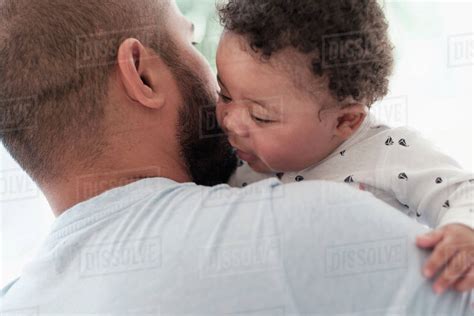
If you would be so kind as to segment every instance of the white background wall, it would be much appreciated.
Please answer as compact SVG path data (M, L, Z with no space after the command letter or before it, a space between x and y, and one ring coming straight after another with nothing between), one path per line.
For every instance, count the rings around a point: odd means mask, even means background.
M385 6L391 25L392 38L396 46L397 62L396 72L392 82L390 96L376 107L377 116L390 122L395 125L408 125L421 131L446 152L459 161L464 168L473 170L473 98L472 94L474 53L473 28L473 1L445 1L441 2L423 1L386 1ZM0 287L20 273L23 265L35 252L50 229L53 218L48 205L41 193L0 146ZM182 0L178 2L192 1L194 10L190 16L199 20L199 6L209 5L209 0ZM205 32L205 23L197 23L198 28L203 27Z

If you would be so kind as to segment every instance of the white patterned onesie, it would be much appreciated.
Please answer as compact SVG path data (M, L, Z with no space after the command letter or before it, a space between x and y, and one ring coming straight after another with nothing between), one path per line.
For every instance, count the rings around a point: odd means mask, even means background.
M463 170L457 162L441 152L431 143L417 132L405 127L391 128L376 121L370 114L357 132L328 157L316 165L303 171L275 174L261 174L252 170L247 163L242 162L228 183L232 186L241 187L274 176L279 177L283 183L312 180L326 180L346 183L358 189L371 192L375 196L421 222L433 228L455 223L462 224L474 229L474 173Z

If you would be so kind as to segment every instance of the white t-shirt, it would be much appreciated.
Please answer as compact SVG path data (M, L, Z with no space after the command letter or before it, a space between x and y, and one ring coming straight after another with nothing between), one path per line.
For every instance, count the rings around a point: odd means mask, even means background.
M451 315L468 315L471 311L472 293L461 294L450 291L439 297L433 293L430 282L421 276L420 269L428 254L415 247L415 236L424 233L426 229L370 195L336 183L310 182L283 185L274 178L240 189L233 189L226 185L209 188L157 178L144 180L112 190L72 208L59 217L40 252L25 268L20 279L11 287L2 301L2 315L253 315Z
M459 164L436 148L432 143L413 130L404 127L391 128L378 122L373 116L369 115L357 132L328 157L314 166L302 171L277 174L284 184L309 180L324 180L348 183L356 189L372 192L375 196L406 214L433 228L455 223L462 224L474 229L474 174L461 168ZM253 171L247 163L241 162L240 166L230 180L229 184L234 187L241 187L271 177L278 176L274 174L261 174Z

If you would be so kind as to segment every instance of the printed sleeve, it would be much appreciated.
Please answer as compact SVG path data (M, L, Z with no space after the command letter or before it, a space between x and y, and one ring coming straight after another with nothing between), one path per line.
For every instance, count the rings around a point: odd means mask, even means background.
M380 180L389 191L396 196L398 200L408 208L414 211L421 222L433 228L451 224L463 224L474 229L474 174L461 168L457 162L439 150L428 140L416 132L405 129L394 129L381 146L385 152L377 165L382 171Z

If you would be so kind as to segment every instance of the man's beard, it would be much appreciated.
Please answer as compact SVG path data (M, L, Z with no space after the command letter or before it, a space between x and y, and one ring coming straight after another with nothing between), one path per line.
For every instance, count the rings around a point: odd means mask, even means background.
M216 102L201 79L188 66L179 62L171 67L178 84L184 103L179 113L178 130L178 138L181 148L181 154L187 166L189 172L194 182L199 185L211 186L226 183L237 167L237 159L224 133L218 125L216 115Z

